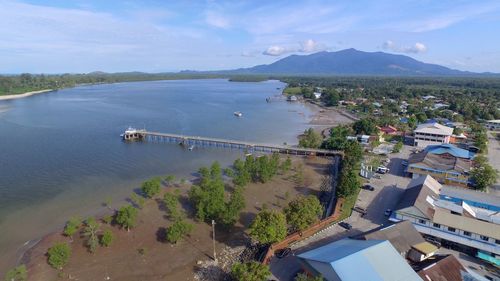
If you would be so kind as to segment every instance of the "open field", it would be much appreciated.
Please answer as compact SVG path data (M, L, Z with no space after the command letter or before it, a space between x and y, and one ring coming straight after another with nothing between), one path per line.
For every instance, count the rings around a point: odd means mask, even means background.
M115 236L115 242L108 248L99 247L95 254L90 254L84 246L84 240L76 235L74 240L71 244L73 255L64 270L63 277L57 280L194 280L194 273L199 261L210 260L212 253L211 226L205 223L197 222L193 219L193 213L187 200L187 193L190 185L176 185L181 191L181 203L188 213L189 221L195 225L194 229L191 235L176 245L172 245L163 241L165 228L170 224L159 195L156 200L149 200L143 209L139 213L137 226L129 232L122 230L115 226L101 225L102 230L111 229ZM241 214L239 222L231 229L216 228L217 251L227 247L240 247L250 242L244 231L265 203L270 208L278 209L285 206L288 201L300 194L317 194L331 160L324 158L311 158L293 157L293 166L303 165L303 184L297 184L293 179L293 171L283 175L277 176L270 182L263 184L249 184L244 191L246 206ZM70 242L69 238L63 236L59 233L55 233L46 237L26 254L24 260L28 267L31 280L53 280L57 278L58 272L47 265L45 253L54 242L63 241ZM166 187L164 191L176 187Z

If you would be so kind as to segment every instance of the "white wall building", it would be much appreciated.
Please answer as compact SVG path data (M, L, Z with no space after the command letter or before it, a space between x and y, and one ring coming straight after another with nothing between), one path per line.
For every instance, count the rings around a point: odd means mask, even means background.
M473 191L467 191L468 193L472 192L474 196L463 196L463 192L441 192L449 187L444 187L430 176L423 176L411 181L396 209L389 219L394 222L405 220L411 221L419 232L443 240L459 244L477 250L476 256L500 266L500 197L493 201L489 198L494 195Z
M450 143L450 138L453 134L453 128L442 125L438 123L425 123L419 125L414 131L414 145L418 147L424 148L429 145L433 145L446 143Z
M500 120L490 120L486 122L485 127L490 130L500 130Z

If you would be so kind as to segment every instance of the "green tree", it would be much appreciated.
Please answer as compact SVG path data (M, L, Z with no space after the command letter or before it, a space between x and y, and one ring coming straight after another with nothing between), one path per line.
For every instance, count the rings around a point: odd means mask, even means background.
M303 135L301 137L299 142L299 146L309 148L317 148L321 145L322 141L322 138L320 134L315 131L311 128L305 130Z
M262 244L274 243L282 240L286 237L287 231L287 227L286 218L283 213L269 210L263 210L256 216L254 220L250 226L250 236Z
M173 184L175 180L175 175L167 175L165 178L166 184L169 185Z
M289 171L292 166L292 162L290 157L288 156L282 163L280 166L281 173L285 173Z
M23 264L12 269L7 272L4 278L4 281L26 281L28 277L26 266Z
M355 122L352 127L356 133L357 134L373 135L377 132L376 123L374 120L365 118L366 119L362 119Z
M91 217L87 219L85 223L85 227L83 232L83 236L87 237L86 245L91 253L95 252L99 243L98 235L99 229L99 225L95 219L95 218Z
M245 207L245 201L244 197L243 192L244 191L242 187L237 187L231 195L229 201L225 203L225 208L221 216L220 221L226 226L231 226L235 224L238 219L240 215L241 210Z
M142 192L149 198L152 198L157 195L160 191L161 179L157 177L155 178L154 178L144 182L141 187Z
M184 221L183 219L179 218L177 218L171 226L167 228L166 233L166 237L167 241L173 244L177 243L177 242L192 231L193 227L193 225Z
M72 217L66 224L63 233L64 235L70 237L72 241L73 240L73 236L79 229L81 225L81 219L77 217Z
M306 196L300 196L295 199L291 201L284 211L286 215L286 219L289 224L296 230L301 231L305 229L314 223L318 221L323 211L323 209L319 201L316 196L311 195Z
M403 146L403 143L401 141L397 142L394 146L393 151L394 153L398 153L402 150Z
M347 142L348 142L347 138L352 132L351 128L348 127L343 125L339 125L330 129L330 137L326 140L323 142L322 147L326 149L333 150L343 150L345 147Z
M494 184L497 180L499 175L498 171L486 163L483 163L482 166L475 168L471 171L471 178L472 180L475 184L475 189L481 190L483 191L487 190L487 188Z
M271 274L268 266L258 262L252 261L251 262L241 263L237 263L232 266L231 271L232 277L237 281L266 281L269 275Z
M179 193L177 189L176 191L172 192L165 193L164 198L164 203L168 214L171 219L179 218L180 214L180 213L178 209L179 203Z
M114 236L112 231L108 229L107 231L106 229L100 239L100 244L105 247L109 247L112 243L114 239Z
M115 219L117 223L128 231L135 226L138 210L134 207L130 205L128 205L120 208L118 211Z
M294 281L323 281L324 279L320 276L308 276L308 275L304 273L300 273L295 277Z
M66 243L56 243L55 245L48 249L47 256L48 254L48 262L53 268L58 269L62 269L67 263L68 262L71 255L71 250L68 244Z

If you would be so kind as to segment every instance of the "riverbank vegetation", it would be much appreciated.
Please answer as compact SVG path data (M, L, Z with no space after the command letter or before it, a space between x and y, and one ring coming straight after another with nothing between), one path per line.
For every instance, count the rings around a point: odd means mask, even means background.
M270 155L247 156L234 162L232 166L222 169L217 162L199 170L198 176L190 182L178 180L173 177L160 177L160 192L152 194L140 189L133 193L144 200L141 209L129 197L126 204L115 207L105 203L102 209L112 213L101 218L90 218L83 221L77 217L70 218L62 232L43 239L33 250L27 264L29 274L38 280L52 280L57 277L63 280L81 275L83 267L87 277L97 279L109 277L118 278L127 272L128 276L143 280L150 274L157 276L167 273L174 278L183 279L191 275L197 261L205 259L213 250L211 228L211 218L216 221L216 244L219 259L227 258L228 253L219 253L229 245L238 249L257 242L263 245L281 240L294 229L318 220L322 209L317 196L331 160L320 158L286 157L276 154ZM124 257L135 265L133 274L125 267L120 265ZM49 265L47 258L50 250L55 270L43 267ZM238 260L234 260L224 269L226 276L231 276L231 266ZM158 178L145 181L142 186L156 185ZM299 212L303 212L305 207L312 215L300 219ZM249 260L247 255L241 262L245 265ZM191 197L192 192L197 196Z

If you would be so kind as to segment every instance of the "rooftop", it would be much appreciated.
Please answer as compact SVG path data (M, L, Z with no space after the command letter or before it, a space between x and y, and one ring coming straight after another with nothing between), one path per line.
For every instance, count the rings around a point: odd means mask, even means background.
M469 160L474 158L475 154L467 150L463 149L451 144L440 144L438 145L430 145L426 147L424 151L426 151L433 154L440 155L449 154L455 157L467 159L469 159Z
M451 136L453 133L453 128L442 125L438 123L423 123L418 126L414 131L414 132L432 134L442 135Z
M425 242L420 233L418 232L410 221L402 221L383 228L379 228L363 234L360 237L366 240L388 240L396 250L400 253L406 253L410 250L413 245Z
M425 150L411 155L408 160L409 165L420 168L423 168L438 171L443 171L461 173L465 173L470 171L472 163L469 161L462 158L454 157L451 158L447 157L443 157L439 154L435 154Z
M464 272L466 272L465 268L461 264L453 255L449 255L445 257L438 256L434 259L430 259L425 262L425 268L417 271L418 275L424 280L437 280L456 281L460 281L464 280L462 277Z
M298 256L302 263L310 270L322 275L327 280L357 281L361 280L386 281L420 281L422 280L413 270L388 241L374 240L366 240L342 239L299 255Z

